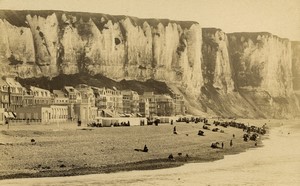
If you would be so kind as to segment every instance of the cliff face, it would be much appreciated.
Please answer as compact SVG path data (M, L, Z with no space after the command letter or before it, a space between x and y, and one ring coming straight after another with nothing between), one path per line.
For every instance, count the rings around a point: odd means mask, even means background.
M298 76L298 71L294 69L299 68L298 46L291 48L291 42L286 39L282 39L269 33L238 33L226 34L219 29L211 28L205 28L202 32L203 41L202 46L204 87L203 85L199 101L203 109L207 112L212 111L218 115L246 117L264 117L283 118L298 116L299 108L299 103L293 88L293 84L295 84L295 77L293 83L293 76Z
M268 91L272 97L284 96L293 92L292 83L292 76L291 45L290 41L279 38L268 33L237 33L233 34L229 34L229 46L231 61L233 65L235 74L235 78L238 88L251 88Z
M221 29L208 28L202 29L197 22L183 22L167 20L141 19L125 16L114 16L99 14L53 11L0 11L0 71L1 75L13 74L21 78L44 77L52 78L62 74L68 75L77 74L102 75L116 81L124 79L129 80L145 81L151 79L165 82L174 92L184 95L190 113L208 113L212 115L247 117L292 117L300 110L293 90L299 90L299 70L300 66L299 43L289 41L267 33L241 33L225 34Z
M232 68L229 60L228 47L228 43L227 36L222 30L213 28L204 28L202 33L203 41L202 51L203 57L204 70L203 72L204 76L204 80L207 85L211 85L217 89L222 90L226 92L232 92L234 89L234 82L232 78Z
M235 73L234 78L235 83L240 93L245 99L250 100L268 117L291 117L291 115L295 115L299 110L299 106L296 100L293 88L292 63L292 57L291 42L286 39L282 39L269 33L235 33L233 34L228 34L229 42L229 53L232 65Z
M300 42L293 41L292 43L291 41L292 51L292 66L293 84L293 89L298 92L300 93Z
M296 96L298 100L298 104L300 105L300 43L299 41L297 42L295 41L291 43L292 51L292 66L293 84L293 88ZM300 115L299 113L298 115Z
M32 77L47 76L53 77L61 73L66 74L82 73L97 74L101 74L115 80L128 79L134 79L144 81L151 78L158 80L176 84L186 89L192 95L199 94L202 83L201 62L201 29L198 23L192 22L175 22L167 20L145 20L122 16L113 17L102 14L86 14L62 12L42 12L44 13L20 11L16 13L8 11L4 11L0 20L1 28L0 32L2 37L0 41L3 73L17 73L19 77L26 78ZM15 15L15 19L10 18Z

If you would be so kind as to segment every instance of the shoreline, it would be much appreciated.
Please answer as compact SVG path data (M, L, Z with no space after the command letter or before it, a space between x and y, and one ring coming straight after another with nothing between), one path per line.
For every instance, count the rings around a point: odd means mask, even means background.
M39 171L32 173L25 173L27 172L12 174L0 175L0 180L10 179L27 178L55 177L76 176L82 175L97 174L102 174L120 172L126 171L145 170L153 170L169 168L177 167L192 163L199 163L210 162L219 160L224 159L224 156L238 154L245 152L252 148L258 148L263 147L263 141L267 139L270 131L265 135L263 135L259 138L257 147L249 144L249 143L245 142L238 148L226 148L222 149L220 148L211 150L208 155L210 156L200 155L188 157L182 156L174 156L175 160L170 160L167 158L148 159L141 161L128 162L116 164L110 164L103 166L90 166L68 167L68 169L54 170L45 170Z
M12 174L0 176L0 180L12 179L29 178L33 178L56 177L64 177L85 175L96 174L106 174L120 172L128 171L151 170L164 169L178 167L188 164L195 163L204 163L217 161L222 159L226 156L231 155L236 155L247 151L252 148L260 148L264 146L261 144L256 147L251 147L242 151L231 151L231 153L225 153L220 157L215 157L211 159L202 159L199 157L191 158L190 160L186 161L182 159L173 161L166 159L152 159L139 162L135 162L122 164L113 165L102 167L83 167L66 170L58 171L42 171L35 173L26 173ZM260 140L259 143L262 143L262 141L267 139Z

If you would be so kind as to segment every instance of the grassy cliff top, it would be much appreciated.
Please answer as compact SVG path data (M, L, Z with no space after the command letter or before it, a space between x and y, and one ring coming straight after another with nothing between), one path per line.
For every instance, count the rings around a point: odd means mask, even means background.
M165 19L156 19L152 18L142 19L135 17L123 15L112 15L99 13L77 12L72 12L56 10L0 10L0 19L5 19L13 25L20 27L29 27L26 23L26 17L27 15L44 17L45 18L50 15L55 14L60 22L62 15L64 14L67 16L73 16L80 20L87 21L91 18L93 21L100 30L102 30L104 25L110 20L114 23L119 22L124 19L129 18L134 25L138 26L142 26L145 21L151 26L156 27L160 23L166 26L170 23L175 23L181 26L182 29L189 28L194 24L199 24L194 21L180 21Z

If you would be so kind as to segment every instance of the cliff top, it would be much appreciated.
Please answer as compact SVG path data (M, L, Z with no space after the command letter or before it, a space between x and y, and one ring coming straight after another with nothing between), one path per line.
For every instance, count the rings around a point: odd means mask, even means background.
M219 28L209 27L204 27L203 29L202 27L202 32L209 33L214 33L218 31L222 31L223 30Z
M152 18L142 19L135 17L131 16L119 15L112 15L99 13L77 12L72 12L56 10L0 10L0 19L5 19L11 24L20 27L29 27L26 23L26 17L27 15L44 17L45 18L50 15L55 14L60 22L63 14L67 15L74 16L79 20L87 21L91 18L93 21L100 30L102 30L105 24L110 20L114 23L118 22L127 18L131 20L132 24L138 26L142 26L144 22L147 22L150 26L155 27L160 23L166 26L170 23L175 23L181 26L182 29L189 28L194 24L199 24L194 21L180 21L165 19L156 19ZM104 17L104 22L103 20Z
M256 41L258 36L261 35L261 36L265 36L272 37L272 36L278 39L283 42L289 41L289 39L287 38L282 38L276 35L272 34L268 32L235 32L231 33L227 33L228 36L231 37L229 36L242 37L249 38L253 41Z

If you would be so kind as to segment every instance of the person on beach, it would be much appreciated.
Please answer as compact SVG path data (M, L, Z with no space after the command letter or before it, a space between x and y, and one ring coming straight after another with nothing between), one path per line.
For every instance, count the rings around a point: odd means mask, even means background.
M159 120L157 119L156 118L154 122L156 127L157 125L158 127Z
M168 159L174 161L175 160L172 154L171 153L168 157Z
M148 152L148 149L146 145L145 144L143 151L144 152Z
M224 147L224 143L222 141L222 145L221 143L222 146L222 150Z
M230 141L230 147L234 146L233 145L233 143L231 139Z
M235 134L233 134L233 138L235 138Z
M176 126L174 126L173 130L173 134L177 134Z

